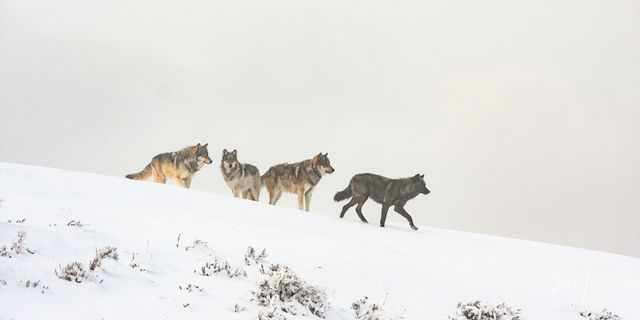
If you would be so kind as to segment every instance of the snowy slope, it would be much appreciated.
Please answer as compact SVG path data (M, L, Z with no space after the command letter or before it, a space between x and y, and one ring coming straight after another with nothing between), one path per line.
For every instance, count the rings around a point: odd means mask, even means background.
M0 319L41 319L46 318L101 319L255 319L263 308L250 300L262 276L256 264L245 266L243 258L248 246L267 251L266 265L273 263L286 264L306 282L325 289L330 304L328 319L353 319L352 302L365 296L381 304L385 317L396 319L445 319L454 312L457 302L479 299L495 304L503 302L522 310L522 319L583 319L577 312L584 309L597 311L608 308L626 319L640 319L640 311L636 307L640 292L640 259L540 243L423 227L413 232L404 224L390 224L385 228L360 223L351 211L344 220L337 219L340 203L333 213L304 212L239 199L166 185L39 167L0 163L0 246L10 247L20 230L25 232L24 246L36 253L13 254L11 258L0 256ZM107 246L118 248L118 261L106 259L92 281L77 283L60 280L53 271L76 260L86 264L95 256L95 250ZM193 272L216 258L245 270L248 276L231 278L221 273L206 277ZM195 239L208 243L185 250ZM26 287L26 281L39 281L37 288ZM183 290L189 283L204 290ZM288 319L316 317L301 313ZM379 213L369 212L370 221L376 221ZM80 221L82 226L67 226L71 220ZM133 254L138 268L130 267ZM244 310L234 313L236 304Z

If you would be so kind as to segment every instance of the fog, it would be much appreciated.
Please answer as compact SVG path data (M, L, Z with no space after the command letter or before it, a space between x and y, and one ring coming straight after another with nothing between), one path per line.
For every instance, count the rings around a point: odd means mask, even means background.
M332 194L344 188L355 173L371 172L395 178L424 173L431 194L413 199L406 207L418 225L493 234L593 249L640 257L640 37L640 3L633 1L429 1L229 1L86 1L0 0L0 161L32 164L122 177L141 170L157 153L177 150L185 146L208 142L214 163L203 168L193 179L192 189L231 196L218 167L223 148L238 150L239 161L254 164L264 173L272 164L305 160L326 151L336 172L323 178L314 192L310 213L336 217L336 223L356 223L353 209L344 217L352 222L337 220L342 203L334 203ZM363 209L373 228L380 217L380 206L370 202ZM278 205L296 208L296 195L284 194ZM405 219L391 212L388 220L402 224L389 227L409 229ZM263 189L261 201L268 202L268 193Z

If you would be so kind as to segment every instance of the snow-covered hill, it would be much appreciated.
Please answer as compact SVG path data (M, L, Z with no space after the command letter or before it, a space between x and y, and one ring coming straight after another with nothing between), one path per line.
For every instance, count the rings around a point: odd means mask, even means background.
M414 232L404 224L389 224L386 228L360 223L352 212L343 220L337 218L340 203L333 213L306 212L249 201L166 185L23 165L0 163L0 251L4 245L5 256L0 256L0 319L256 319L261 311L263 319L274 306L260 306L253 292L260 292L258 285L271 273L289 280L297 278L282 270L268 271L271 264L285 265L311 288L325 290L328 304L325 315L329 319L354 319L353 302L366 296L380 306L385 319L445 319L455 313L457 303L479 299L494 304L504 302L515 308L522 308L521 319L583 319L578 311L610 309L625 319L640 319L640 311L636 306L640 293L640 259L533 242L423 227ZM117 260L110 254L80 283L62 280L57 276L68 263L80 262L87 271L97 252L106 247L117 248ZM316 318L298 302L274 304L289 308L289 313L280 312L288 319ZM268 256L262 260L249 258L249 266L244 262L248 246L255 248L258 254L265 248ZM378 212L367 212L371 222L378 220ZM229 264L231 278L225 270L224 262Z

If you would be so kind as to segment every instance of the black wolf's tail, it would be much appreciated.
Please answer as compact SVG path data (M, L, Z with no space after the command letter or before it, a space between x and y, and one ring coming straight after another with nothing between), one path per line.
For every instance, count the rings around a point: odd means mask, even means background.
M151 164L148 164L142 171L137 173L131 174L126 175L126 178L131 179L138 180L142 180L146 179L150 177L152 173Z
M342 201L348 198L352 197L351 184L349 184L344 190L336 193L334 197L334 200L337 202Z

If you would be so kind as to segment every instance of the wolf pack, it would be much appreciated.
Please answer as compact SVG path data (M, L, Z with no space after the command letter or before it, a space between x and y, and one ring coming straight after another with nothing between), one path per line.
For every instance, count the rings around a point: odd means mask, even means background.
M322 177L335 171L331 164L327 153L320 153L309 159L294 163L283 163L272 166L262 176L256 166L239 162L237 150L230 151L223 149L220 168L224 180L234 196L259 202L261 188L265 187L269 195L269 204L276 205L283 192L297 194L298 200L298 209L309 211L312 194ZM336 193L333 199L338 202L350 199L338 215L341 219L351 207L356 206L355 211L362 222L368 223L362 212L362 207L369 198L382 205L380 226L384 227L388 211L393 205L394 211L407 219L412 230L417 230L412 218L404 208L406 203L420 194L429 194L423 175L419 174L407 178L393 179L371 173L363 173L354 175L345 189ZM193 177L205 164L210 164L214 161L209 156L207 145L196 144L174 152L161 153L152 158L150 163L140 172L127 175L126 178L137 180L145 180L152 176L155 182L166 183L167 178L173 179L180 187L189 188Z

